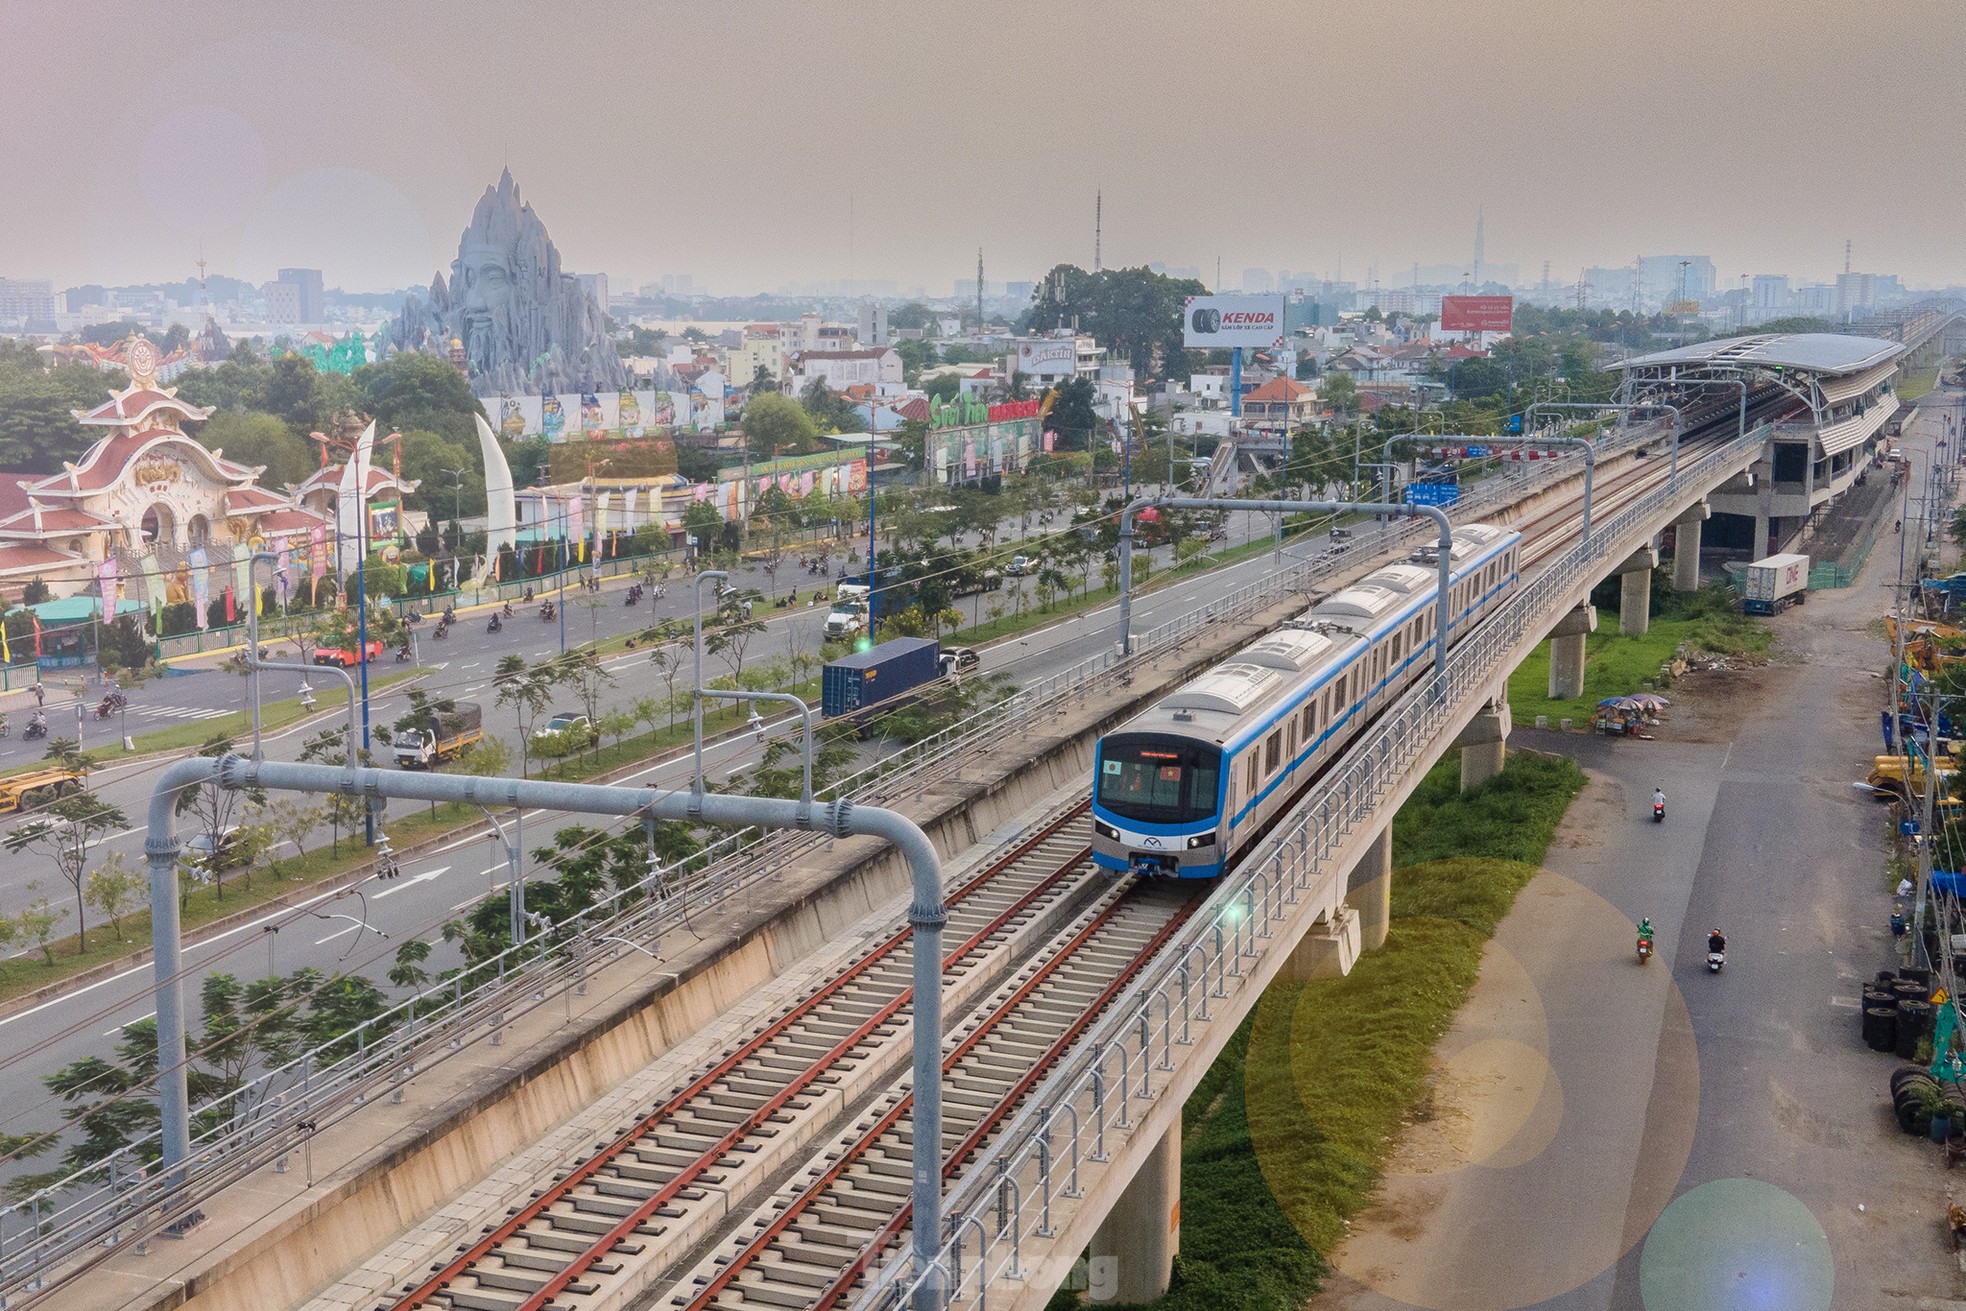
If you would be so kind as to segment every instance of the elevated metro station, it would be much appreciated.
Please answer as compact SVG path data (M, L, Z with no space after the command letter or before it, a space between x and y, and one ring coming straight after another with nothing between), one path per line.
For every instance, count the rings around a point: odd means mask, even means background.
M1828 333L1755 335L1714 340L1637 357L1622 363L1628 395L1658 402L1708 401L1733 389L1751 397L1774 391L1776 404L1766 416L1771 428L1770 458L1710 493L1712 519L1706 526L1707 546L1748 552L1758 560L1794 540L1809 519L1848 491L1883 458L1900 404L1895 388L1906 346L1885 339Z

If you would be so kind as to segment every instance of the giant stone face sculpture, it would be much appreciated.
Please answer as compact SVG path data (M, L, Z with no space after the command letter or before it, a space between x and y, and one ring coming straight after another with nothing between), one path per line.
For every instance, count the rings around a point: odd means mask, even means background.
M454 340L461 342L473 392L481 396L614 390L627 386L630 379L606 331L605 316L595 298L573 276L562 272L559 254L537 215L524 203L508 170L479 200L470 226L463 232L448 283L440 272L433 280L427 299L411 296L400 318L385 330L388 347L448 355Z

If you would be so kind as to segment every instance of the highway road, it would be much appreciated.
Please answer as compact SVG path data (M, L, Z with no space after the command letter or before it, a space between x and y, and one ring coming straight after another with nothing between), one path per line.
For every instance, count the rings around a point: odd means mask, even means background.
M1864 1048L1858 1034L1857 994L1874 970L1893 965L1880 808L1850 786L1876 750L1885 648L1869 627L1889 603L1898 563L1887 529L1859 586L1821 594L1777 619L1777 663L1769 669L1694 677L1654 741L1608 741L1518 730L1516 743L1577 756L1594 778L1485 957L1481 983L1438 1051L1434 1114L1396 1149L1378 1205L1355 1224L1312 1311L1403 1311L1407 1307L1607 1311L1956 1305L1958 1271L1942 1249L1945 1174L1930 1146L1901 1136L1891 1120L1885 1079L1895 1063ZM1661 957L1648 968L1634 962L1631 924L1648 914L1658 927ZM1716 977L1704 968L1706 933L1717 925L1730 939L1726 969ZM1669 794L1666 824L1652 825L1647 805L1655 783ZM1904 444L1924 460L1937 423L1921 423Z
M441 942L441 926L506 882L504 856L490 830L481 827L403 865L400 879L320 895L302 907L275 911L187 949L187 996L212 972L229 972L248 978L310 966L383 978L400 943L417 936L433 943L432 972L460 963L454 948ZM121 1026L153 1013L148 965L133 967L67 995L0 1018L0 1099L13 1108L3 1128L9 1133L56 1124L57 1107L38 1079L48 1071L88 1054L107 1052ZM1019 685L1066 670L1116 637L1117 607L1109 605L986 647L982 667ZM481 629L466 626L454 637L422 686L485 705L487 731L515 737L515 721L493 703L488 676L502 651L480 647ZM1236 564L1180 579L1143 597L1135 607L1136 632L1194 610L1225 591L1261 577L1278 567L1271 552ZM147 797L162 760L105 767L92 778L92 791L123 808L134 826L105 842L140 868ZM771 627L753 648L752 661L791 642L815 651L823 610L776 611L758 610ZM167 689L179 704L237 704L245 685L237 674L213 671L147 685ZM51 896L69 890L51 868L25 858L0 864L0 907L20 905L32 878ZM608 662L617 679L610 705L664 693L660 680L640 652ZM755 764L762 748L750 734L705 749L711 786ZM524 848L545 846L556 828L581 819L535 811L523 817ZM691 769L687 756L641 770L630 781L685 787ZM268 757L292 759L319 722L267 736ZM372 697L372 721L385 724L403 711L407 693L394 687ZM614 632L630 631L631 621L617 590L605 591L596 618L614 621ZM1231 527L1231 542L1269 534L1267 517L1245 516ZM300 676L267 674L266 700L295 694ZM688 588L671 586L662 617L681 617ZM1325 545L1322 538L1287 545L1286 565ZM781 717L767 723L767 737L797 732L797 720ZM531 659L557 649L534 643L520 648ZM325 830L309 846L326 842ZM528 853L527 876L536 871Z

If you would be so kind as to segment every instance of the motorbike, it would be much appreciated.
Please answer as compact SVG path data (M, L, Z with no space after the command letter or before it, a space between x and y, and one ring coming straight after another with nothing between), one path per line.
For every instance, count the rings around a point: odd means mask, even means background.
M448 622L440 622L433 631L433 636L435 640L447 640L450 630Z
M48 729L45 721L30 722L23 734L25 740L37 740L47 737Z
M0 739L5 739L10 734L10 726L2 719L0 719Z
M494 634L502 631L502 622L500 617L495 614L489 619L486 631L489 634Z
M553 603L548 602L541 606L539 613L543 621L550 622L556 618L557 611Z
M1653 805L1653 819L1655 823L1662 823L1665 812L1665 804L1661 801L1655 801Z
M397 649L395 656L397 662L402 663L409 662L413 657L413 652L410 645L406 644Z
M1637 942L1637 953L1638 961L1642 965L1648 962L1654 951L1653 939L1646 937L1638 937Z
M1706 958L1707 969L1711 973L1717 974L1723 969L1725 961L1725 953L1721 951L1709 951Z
M510 618L515 617L515 612L510 602L506 602L499 613L501 618Z
M109 698L105 698L95 707L94 716L98 721L110 719L116 712L116 708Z

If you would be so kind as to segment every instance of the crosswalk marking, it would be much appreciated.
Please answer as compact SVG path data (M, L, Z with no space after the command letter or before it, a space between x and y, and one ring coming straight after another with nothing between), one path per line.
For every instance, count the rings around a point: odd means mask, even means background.
M193 707L145 706L134 709L134 713L140 717L153 719L166 718L193 720L201 720L221 717L232 712L222 708Z

